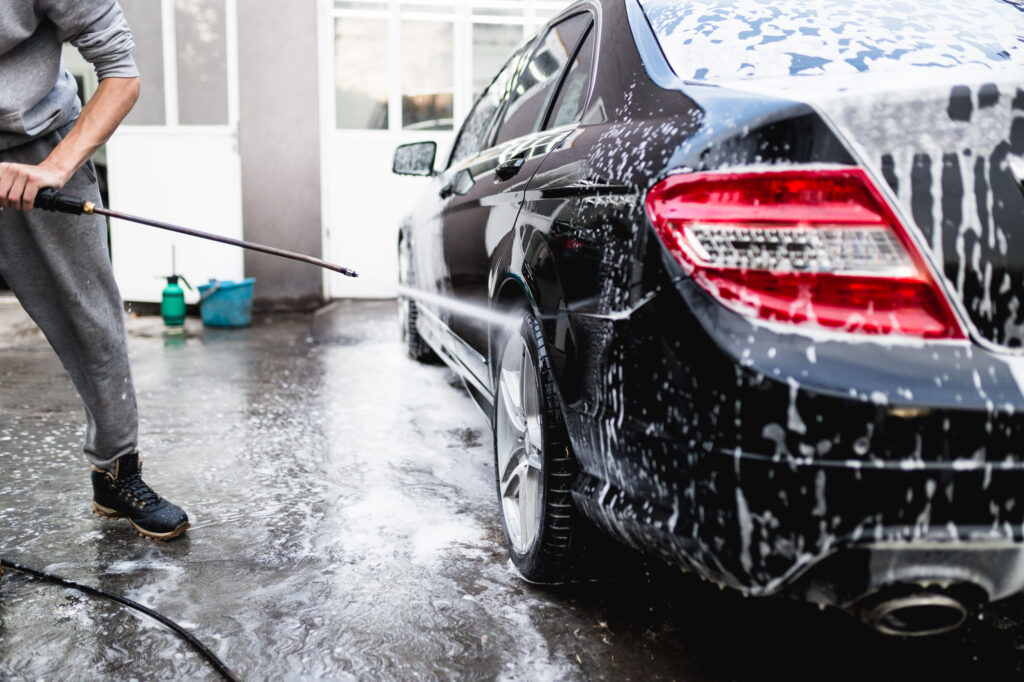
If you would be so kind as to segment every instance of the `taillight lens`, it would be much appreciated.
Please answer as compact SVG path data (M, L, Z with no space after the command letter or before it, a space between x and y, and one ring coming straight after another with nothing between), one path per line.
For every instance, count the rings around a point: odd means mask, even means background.
M932 338L965 338L962 329L912 241L861 169L815 169L768 172L702 172L670 176L653 187L647 196L646 209L664 244L696 282L727 306L745 315L785 323L807 323L844 331L871 334L901 334Z

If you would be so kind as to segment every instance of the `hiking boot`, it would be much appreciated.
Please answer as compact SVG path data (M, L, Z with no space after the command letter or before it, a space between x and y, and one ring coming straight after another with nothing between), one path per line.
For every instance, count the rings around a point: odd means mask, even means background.
M94 493L93 512L98 518L112 520L126 517L134 529L142 536L158 540L166 540L182 534L189 526L187 514L179 507L160 497L141 478L141 460L137 452L117 459L111 472L94 466L91 474Z

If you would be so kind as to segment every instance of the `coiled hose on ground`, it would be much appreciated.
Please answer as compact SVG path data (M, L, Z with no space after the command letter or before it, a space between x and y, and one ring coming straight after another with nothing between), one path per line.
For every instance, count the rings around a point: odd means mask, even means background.
M172 620L154 610L127 598L98 588L78 583L69 579L26 566L0 557L0 576L6 568L20 572L39 580L46 581L96 597L109 600L143 613L164 625L175 633L206 659L219 674L231 682L239 682L239 678L208 648L194 636Z

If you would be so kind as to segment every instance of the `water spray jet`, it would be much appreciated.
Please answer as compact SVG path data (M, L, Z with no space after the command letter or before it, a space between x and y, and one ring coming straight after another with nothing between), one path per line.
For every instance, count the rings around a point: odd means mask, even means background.
M501 311L490 307L427 291L401 284L397 284L397 290L399 294L418 301L434 305L456 313L470 317L507 331L513 331L518 329L522 323L522 316L515 314Z

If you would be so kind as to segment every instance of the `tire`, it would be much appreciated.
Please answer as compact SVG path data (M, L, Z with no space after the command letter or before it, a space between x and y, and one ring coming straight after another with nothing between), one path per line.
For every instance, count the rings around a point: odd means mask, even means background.
M532 582L545 583L562 582L575 576L582 551L583 521L572 500L571 486L579 470L568 439L552 373L539 322L528 312L518 333L510 335L499 356L493 419L496 486L504 538L512 561L523 577Z
M419 333L417 326L419 315L416 302L407 296L399 295L398 300L400 329L402 341L410 358L418 362L426 364L439 364L440 360ZM407 240L403 239L399 245L399 279L401 284L412 287L416 286L412 260L410 250L407 244Z

